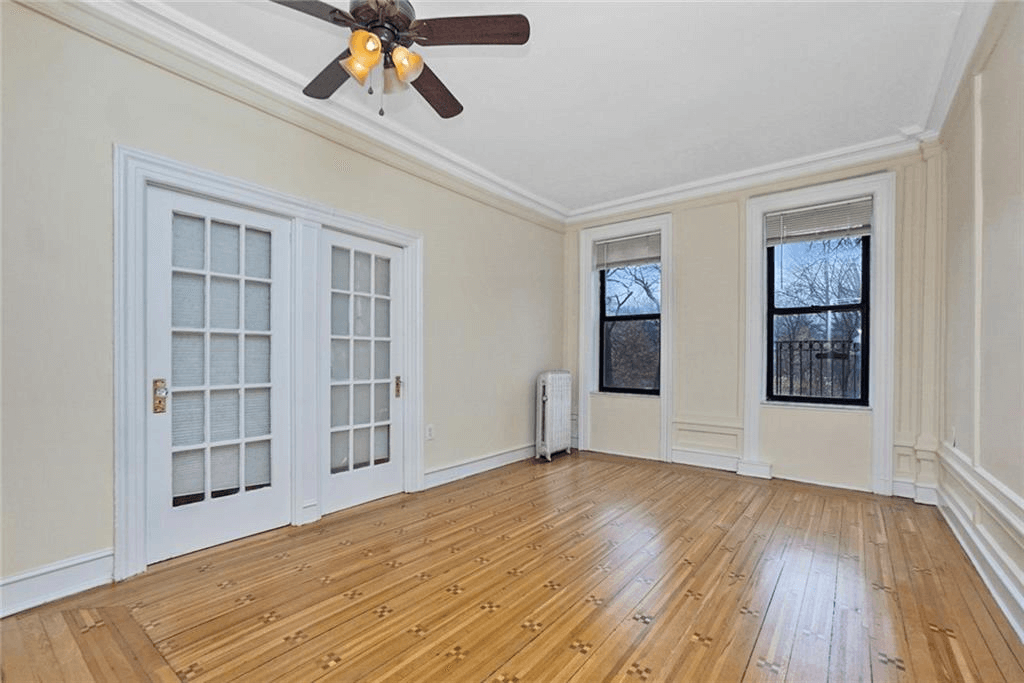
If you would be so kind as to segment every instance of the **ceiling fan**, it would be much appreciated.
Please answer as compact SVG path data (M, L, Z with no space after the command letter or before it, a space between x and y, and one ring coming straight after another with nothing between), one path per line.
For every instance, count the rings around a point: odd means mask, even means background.
M272 0L277 3L317 18L352 30L349 47L328 64L302 91L308 96L326 100L351 76L363 85L371 71L382 62L384 69L384 92L394 92L412 85L442 118L451 118L463 111L463 106L418 55L409 49L415 44L422 46L486 44L526 44L530 34L529 20L520 14L446 17L418 20L409 0L351 0L348 12L318 0Z

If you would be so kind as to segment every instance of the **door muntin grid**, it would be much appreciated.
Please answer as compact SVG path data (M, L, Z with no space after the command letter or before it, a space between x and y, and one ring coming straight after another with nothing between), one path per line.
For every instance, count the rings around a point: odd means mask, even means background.
M391 262L389 258L345 247L331 246L330 319L328 334L330 349L330 471L332 475L382 465L391 461L391 369L390 364L392 339L391 312Z
M228 222L176 210L172 215L171 296L171 502L174 507L271 487L271 350L273 342L271 327L271 232L257 226Z

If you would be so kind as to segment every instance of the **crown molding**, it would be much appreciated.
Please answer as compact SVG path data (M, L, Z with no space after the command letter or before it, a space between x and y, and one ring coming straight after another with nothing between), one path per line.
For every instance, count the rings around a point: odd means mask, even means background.
M302 95L305 77L186 16L164 3L153 0L115 0L45 1L18 0L22 4L46 16L165 69L392 166L486 204L555 231L564 232L567 209L510 182L416 134L394 121L381 119L338 98L317 102Z
M644 211L683 201L787 180L815 173L821 173L908 154L917 151L922 143L937 138L937 131L922 131L918 126L901 130L900 134L861 144L713 177L594 205L570 212L568 220L573 225L588 223L630 213Z
M540 196L440 147L392 120L383 120L339 97L319 102L303 96L304 76L215 31L158 0L16 0L42 14L165 69L389 165L510 214L558 232L584 224L632 213L647 212L678 202L877 161L917 151L922 143L936 141L958 86L983 33L994 4L989 0L964 4L925 128L909 125L894 135L864 143L572 209Z
M985 29L995 4L990 0L978 0L964 4L936 91L926 125L929 130L941 131L957 91Z

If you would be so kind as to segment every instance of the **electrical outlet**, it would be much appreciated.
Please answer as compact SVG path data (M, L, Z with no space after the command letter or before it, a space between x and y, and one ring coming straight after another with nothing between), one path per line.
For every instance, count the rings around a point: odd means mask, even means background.
M425 430L426 436L426 440L433 440L435 435L434 432L434 424L427 424Z

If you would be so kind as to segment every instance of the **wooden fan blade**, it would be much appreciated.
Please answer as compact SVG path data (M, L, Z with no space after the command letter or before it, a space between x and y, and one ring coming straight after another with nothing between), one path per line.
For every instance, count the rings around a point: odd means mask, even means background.
M441 117L447 119L455 116L463 111L463 106L439 79L429 66L424 65L423 72L412 84L415 88Z
M350 51L347 49L325 67L303 90L304 95L319 99L326 99L332 96L341 85L350 77L348 72L339 63L350 56Z
M422 46L479 44L525 44L530 37L530 25L527 18L519 13L510 15L494 15L434 18L415 22L413 26L415 33L414 41Z
M340 24L354 27L358 23L346 12L319 0L271 0L274 2L336 25Z

